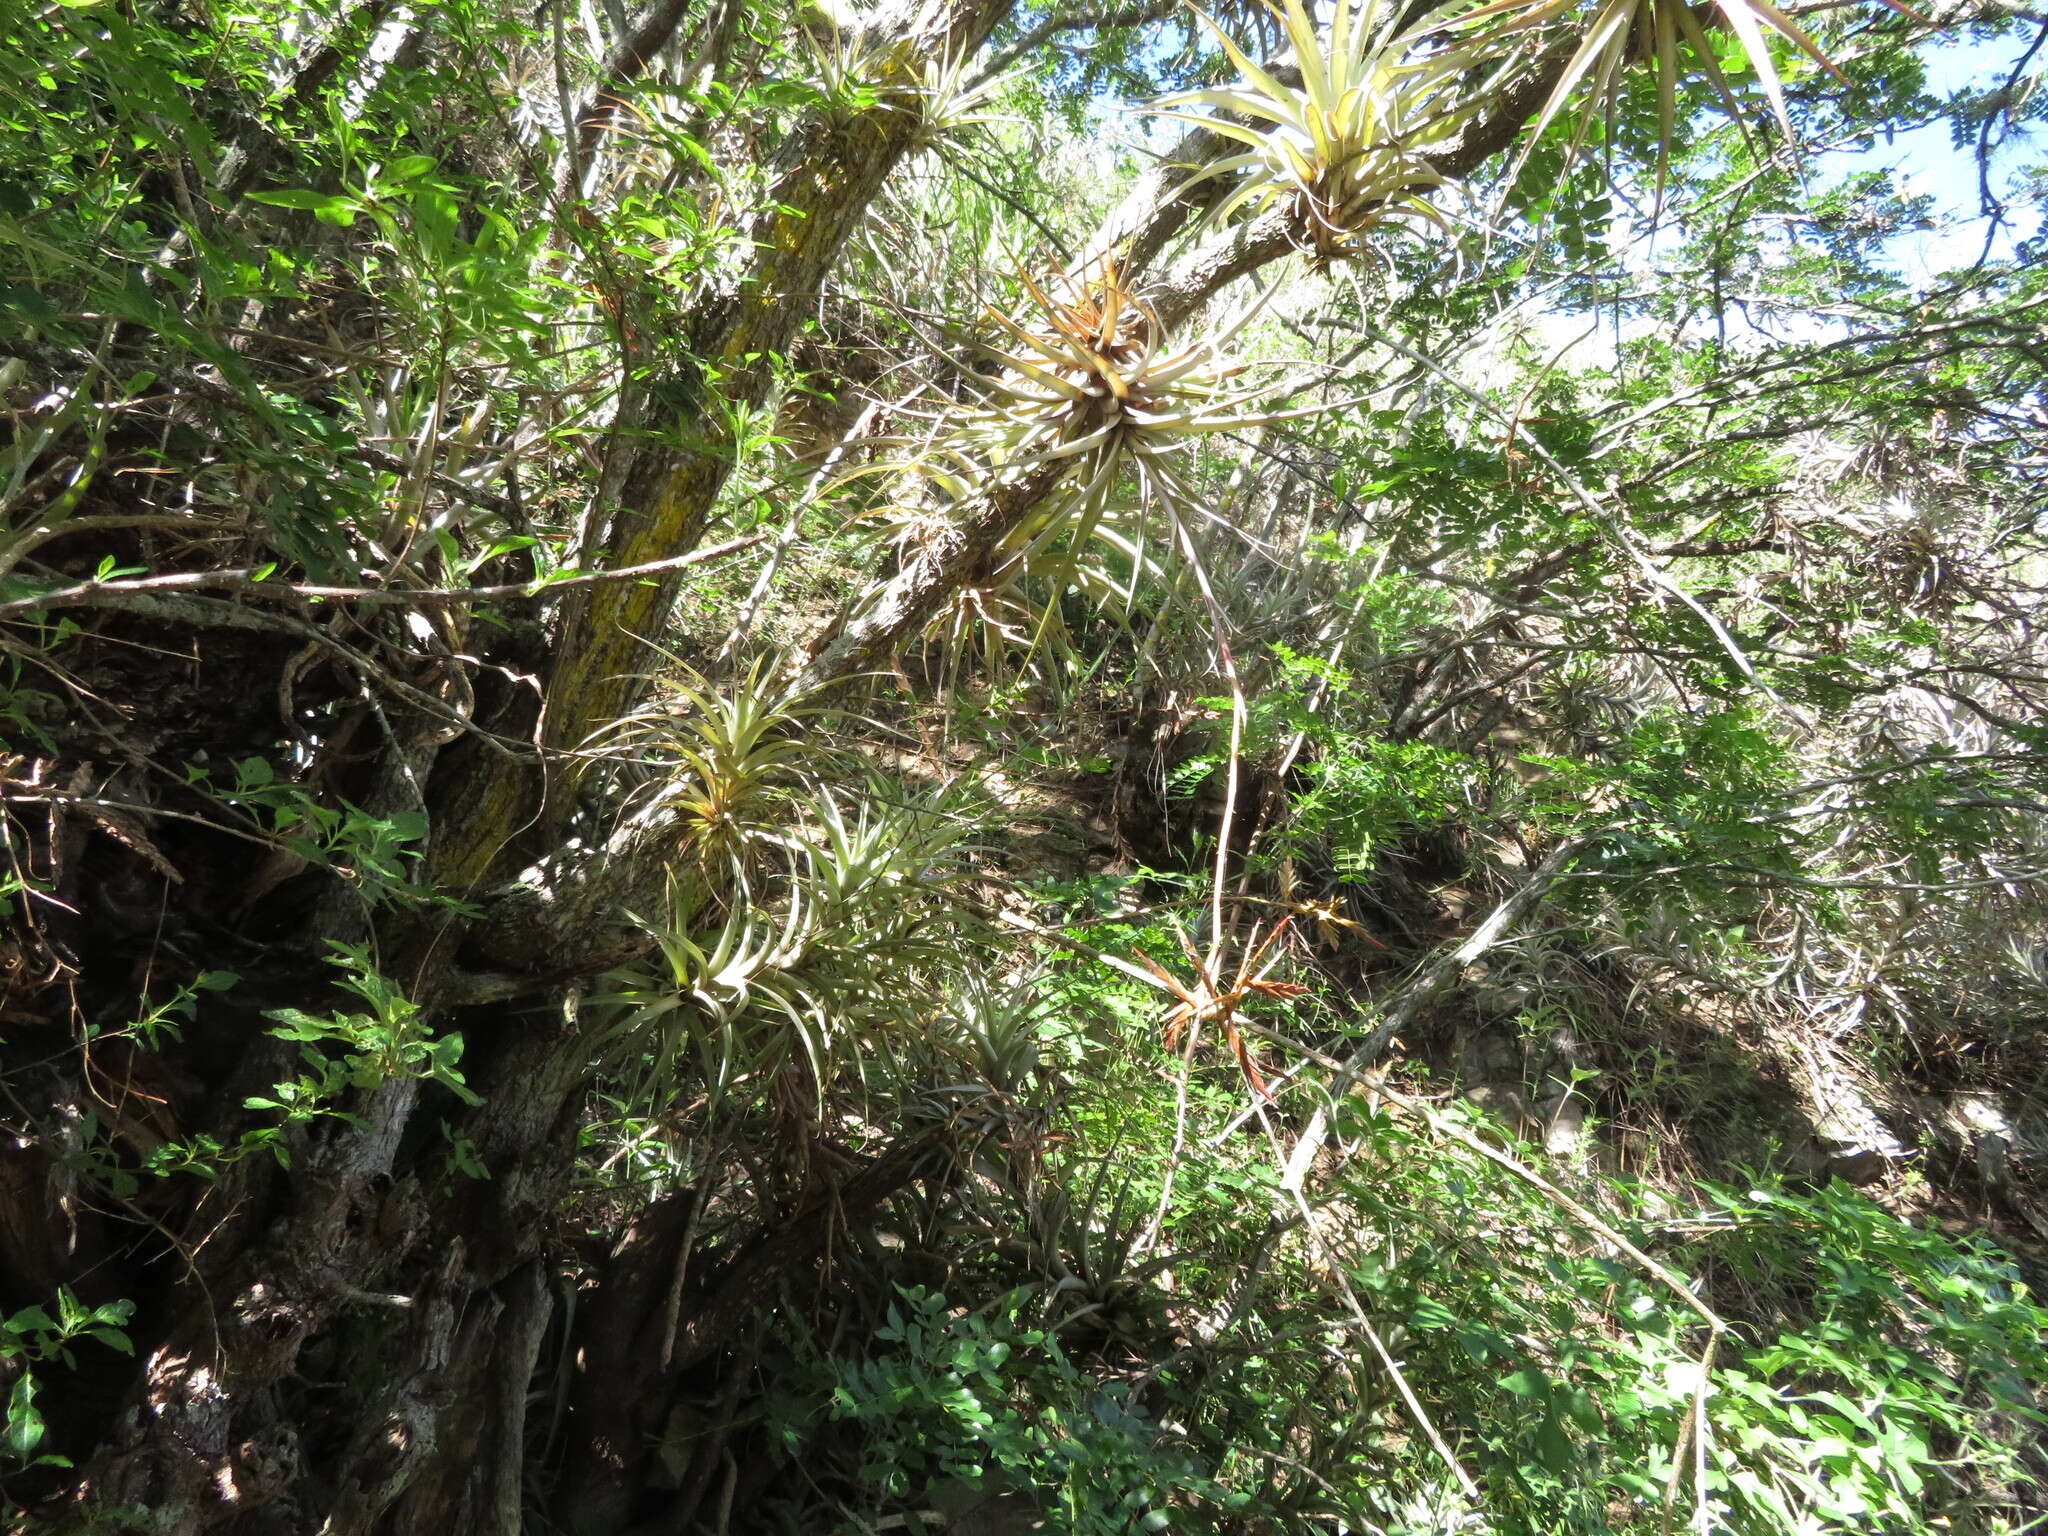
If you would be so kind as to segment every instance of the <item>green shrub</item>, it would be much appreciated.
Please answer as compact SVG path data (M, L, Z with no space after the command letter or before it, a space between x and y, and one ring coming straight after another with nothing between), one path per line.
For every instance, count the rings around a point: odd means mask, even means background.
M832 1415L863 1426L861 1477L890 1499L908 1498L924 1483L953 1478L989 1486L991 1494L1008 1489L1036 1492L1062 1531L1078 1536L1117 1536L1169 1527L1168 1505L1182 1498L1218 1498L1222 1491L1172 1436L1129 1411L1110 1391L1087 1377L1064 1353L1052 1332L1023 1321L1029 1291L1018 1291L975 1311L953 1308L943 1296L918 1288L899 1288L901 1303L891 1307L876 1340L895 1347L862 1362L835 1361Z

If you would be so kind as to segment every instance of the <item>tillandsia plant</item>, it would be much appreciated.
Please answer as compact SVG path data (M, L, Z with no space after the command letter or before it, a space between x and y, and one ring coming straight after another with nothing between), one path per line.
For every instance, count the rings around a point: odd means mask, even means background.
M939 610L927 631L927 643L943 653L952 672L969 663L999 687L1021 674L1041 678L1073 661L1073 643L1057 598L1063 591L1076 591L1097 611L1126 629L1137 605L1140 586L1163 569L1147 508L1114 501L1088 520L1080 538L1060 539L1075 528L1074 506L1054 500L1022 521L991 550L979 579L963 584ZM886 516L883 537L905 561L945 525L943 509L900 509Z
M591 750L649 777L641 792L672 813L682 858L711 889L733 883L742 888L766 838L783 824L793 795L814 785L817 769L830 766L829 754L804 732L826 712L817 701L789 688L766 659L724 691L686 666L645 704L598 735Z
M1149 524L1152 511L1164 511L1176 526L1206 514L1185 467L1191 446L1212 434L1316 413L1256 409L1286 389L1286 383L1245 384L1252 365L1233 359L1228 348L1261 310L1257 303L1188 346L1170 348L1158 312L1113 252L1076 272L1019 278L1034 313L1021 319L989 310L1003 340L985 348L1002 371L979 381L986 392L976 407L941 414L934 442L913 459L887 468L912 471L937 493L932 499L885 510L886 535L906 565L951 526L960 509L1049 471L1064 481L1012 526L979 562L980 579L962 584L927 632L954 645L974 634L988 655L1014 645L1035 653L1057 629L1056 605L1027 599L1019 588L1039 577L1056 593L1072 586L1110 607L1120 595L1127 612L1139 581L1156 567ZM1105 547L1105 561L1083 557L1092 540Z
M900 50L852 27L821 17L821 24L802 33L813 60L817 86L824 98L849 113L868 107L913 113L918 121L916 148L944 152L969 129L1007 120L991 108L996 99L1018 83L1014 72L976 77L976 59L969 51L953 49L919 59L900 56Z
M1659 174L1678 129L1683 47L1738 122L1747 119L1701 16L1677 0L1500 0L1463 13L1437 6L1421 14L1374 0L1336 0L1327 29L1318 27L1302 0L1267 0L1286 39L1299 86L1262 67L1210 16L1197 10L1241 76L1229 87L1184 91L1159 99L1165 115L1190 121L1246 148L1208 164L1180 185L1184 193L1217 176L1241 178L1207 217L1218 224L1247 206L1255 216L1277 202L1293 200L1296 228L1305 233L1319 262L1356 256L1367 232L1409 219L1445 228L1446 216L1423 195L1446 181L1428 157L1449 144L1505 90L1547 64L1554 75L1516 171L1547 128L1575 99L1584 101L1569 144L1574 155L1587 139L1596 113L1611 106L1628 64L1641 57L1653 61L1658 94ZM1775 34L1832 74L1834 66L1807 32L1768 0L1718 0L1717 9L1769 100L1772 117L1787 142L1794 136L1769 38ZM1190 113L1195 106L1229 116Z
M806 797L809 815L774 832L761 834L762 867L737 899L708 923L688 871L676 874L664 909L635 917L658 949L659 963L615 970L594 1000L605 1017L595 1039L631 1103L658 1103L694 1068L708 1104L719 1109L745 1084L801 1114L821 1113L836 1087L864 1085L871 1071L884 1081L908 1080L907 1059L917 1054L967 1055L936 986L954 946L962 942L965 918L954 896L978 813L974 801L949 788L910 796L878 779L844 801L815 783Z
M954 52L928 59L923 67L921 146L944 154L954 146L951 142L977 127L986 127L1017 120L992 109L998 99L1018 85L1018 75L1006 72L977 79L971 54Z
M1164 1043L1169 1051L1178 1050L1186 1037L1191 1050L1194 1036L1205 1023L1217 1025L1251 1088L1265 1101L1273 1098L1240 1023L1240 1015L1253 997L1281 1001L1305 995L1305 985L1272 979L1271 974L1285 952L1273 949L1292 919L1284 917L1261 937L1255 928L1247 939L1236 974L1225 981L1216 955L1203 956L1176 925L1175 933L1196 977L1191 985L1184 983L1142 952L1135 958L1175 1000L1164 1018Z
M1708 19L1680 0L1595 0L1589 8L1577 0L1497 0L1477 10L1435 22L1428 31L1460 37L1457 51L1470 47L1485 52L1515 49L1526 36L1540 50L1559 28L1580 41L1550 91L1516 167L1518 171L1540 136L1584 87L1584 102L1570 142L1574 153L1587 139L1595 113L1610 108L1628 64L1643 57L1653 61L1658 97L1658 174L1660 185L1679 121L1678 91L1682 78L1681 45L1691 50L1701 75L1710 83L1738 124L1748 119L1706 31ZM1839 76L1839 72L1809 34L1768 0L1717 0L1714 7L1740 45L1743 56L1766 94L1777 129L1789 144L1796 140L1770 44L1771 33L1793 44L1817 66ZM1884 0L1895 12L1914 15L1896 0Z
M1067 493L1070 517L1048 521L1032 550L1048 545L1071 522L1082 537L1102 515L1126 470L1134 474L1142 501L1187 505L1192 497L1174 459L1194 440L1216 432L1266 423L1288 413L1243 412L1273 394L1272 387L1240 387L1249 365L1231 359L1226 350L1257 312L1256 306L1192 344L1169 351L1161 317L1112 253L1081 274L1061 273L1043 285L1027 274L1020 279L1037 315L1024 323L990 309L1008 344L989 348L1005 371L988 381L983 405L963 418L941 445L941 452L968 471L942 480L956 495L970 494L988 480L1011 480L1057 461L1070 460L1079 468L1078 483Z
M1404 215L1441 227L1445 218L1421 194L1445 181L1425 158L1478 114L1485 95L1467 77L1488 62L1477 47L1452 46L1417 55L1415 30L1387 36L1394 9L1374 0L1337 0L1327 32L1317 27L1301 0L1271 6L1281 23L1302 83L1292 87L1262 68L1206 13L1197 11L1242 77L1234 87L1179 92L1161 99L1166 115L1192 122L1247 147L1211 163L1180 185L1182 193L1221 175L1241 178L1208 216L1216 224L1247 206L1255 216L1276 202L1293 200L1297 226L1307 232L1320 261L1356 255L1364 234ZM1197 106L1249 118L1250 123L1180 110Z

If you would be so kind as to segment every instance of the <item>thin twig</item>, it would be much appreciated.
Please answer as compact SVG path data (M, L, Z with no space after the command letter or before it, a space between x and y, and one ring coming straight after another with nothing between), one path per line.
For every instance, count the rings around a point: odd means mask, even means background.
M285 597L396 606L444 606L542 596L558 590L629 580L690 567L764 542L770 535L763 531L659 561L558 579L473 588L418 588L346 587L276 581L260 575L257 569L180 573L129 580L89 581L0 604L0 619L67 605L120 606L106 599L177 592L222 591L260 597Z

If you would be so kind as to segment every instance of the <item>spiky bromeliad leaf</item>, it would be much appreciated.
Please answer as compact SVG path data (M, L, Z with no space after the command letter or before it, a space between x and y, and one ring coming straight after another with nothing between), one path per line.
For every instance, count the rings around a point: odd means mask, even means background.
M1254 215L1277 201L1292 198L1320 259L1354 255L1364 232L1406 215L1440 226L1444 219L1421 195L1444 181L1424 156L1460 131L1485 103L1486 92L1467 77L1490 62L1482 49L1460 42L1416 53L1414 30L1387 37L1390 18L1380 0L1338 0L1327 32L1318 30L1301 0L1273 3L1300 75L1300 87L1287 85L1257 64L1207 13L1197 10L1241 75L1234 87L1180 92L1160 100L1168 115L1200 125L1246 148L1210 164L1181 185L1183 192L1221 175L1242 178L1208 217L1217 223L1249 205ZM1190 113L1193 106L1232 116Z
M1258 305L1189 346L1168 350L1162 321L1111 254L1088 271L1057 276L1044 285L1025 274L1021 281L1036 313L1030 324L990 311L1004 340L988 349L1005 370L989 381L981 407L959 417L938 450L959 467L958 480L978 492L1053 464L1071 464L1068 499L1079 536L1100 518L1126 471L1135 476L1140 500L1179 503L1191 498L1177 462L1192 442L1210 434L1278 420L1288 414L1251 410L1273 390L1239 383L1249 368L1226 355L1230 343L1258 311ZM1053 524L1040 528L1033 549L1047 548L1068 526Z
M1122 594L1126 610L1139 575L1157 566L1146 524L1152 508L1189 520L1200 515L1200 497L1183 466L1192 445L1208 434L1278 421L1304 412L1258 410L1277 386L1243 384L1248 365L1231 359L1226 349L1261 307L1257 305L1185 348L1168 348L1163 323L1111 254L1079 272L1020 278L1031 312L1018 318L990 311L999 339L987 349L1001 366L976 407L942 414L936 440L908 467L943 496L890 515L891 536L906 556L947 521L960 505L1047 468L1061 472L1064 484L1004 535L985 563L989 577L968 587L934 623L949 641L979 631L986 647L1018 646L1031 652L1056 635L1056 604L1032 604L1019 595L1020 584L1039 577L1056 593L1072 586L1110 601Z
M779 823L790 794L810 786L814 771L829 760L803 729L826 710L813 698L789 688L770 659L762 659L724 692L686 665L679 664L680 676L665 679L648 703L592 738L592 751L627 763L648 778L640 793L654 798L674 812L680 847L702 875L718 884L730 879L745 885L747 863L765 835Z
M993 109L995 103L1020 80L1015 71L976 80L972 75L973 54L955 49L924 62L921 96L922 119L920 141L925 147L944 150L972 128L1022 120Z
M1046 665L1058 672L1076 659L1058 597L1070 589L1128 633L1141 582L1161 572L1160 545L1148 507L1117 498L1093 516L1082 517L1072 495L1049 498L1004 535L988 553L976 578L959 585L933 619L925 638L946 656L949 674L964 664L1001 685L1015 672L1047 678ZM879 539L894 548L899 562L908 563L946 525L943 510L895 506L882 511Z
M763 840L777 858L749 895L706 926L687 880L673 880L666 910L634 918L656 942L660 963L614 971L590 1003L605 1023L592 1033L597 1052L633 1104L663 1103L694 1068L693 1087L715 1108L743 1084L819 1113L837 1084L863 1085L877 1072L894 1081L911 1055L934 1049L958 1054L958 1041L925 1037L944 1012L940 982L962 939L954 886L969 852L965 837L977 823L975 803L948 789L895 801L879 781L854 798L851 812L822 784L808 797L809 818Z
M1531 146L1583 90L1584 103L1570 141L1574 152L1584 143L1594 115L1611 102L1625 67L1638 57L1650 59L1655 70L1658 96L1659 181L1677 130L1677 95L1682 76L1680 44L1689 45L1701 71L1738 123L1747 117L1718 61L1701 15L1684 0L1545 0L1494 0L1478 9L1432 23L1428 31L1458 37L1460 46L1494 52L1522 52L1530 58L1557 29L1576 29L1580 41L1550 90L1528 142ZM1715 10L1735 38L1769 102L1772 118L1788 143L1795 140L1779 73L1771 55L1771 33L1791 43L1823 69L1840 76L1813 38L1769 0L1714 0ZM1913 16L1898 0L1884 0L1892 9Z
M1654 61L1659 99L1659 172L1676 134L1681 42L1692 49L1704 74L1738 121L1745 117L1698 14L1683 0L1500 0L1461 13L1445 8L1392 35L1393 13L1381 0L1337 0L1327 30L1317 29L1302 0L1267 0L1282 24L1302 84L1291 87L1257 64L1205 13L1199 12L1242 77L1231 87L1180 93L1161 99L1168 115L1195 122L1247 148L1205 167L1181 186L1183 192L1219 175L1243 178L1209 215L1217 223L1248 204L1255 213L1285 197L1298 199L1300 222L1323 260L1357 253L1360 235L1404 214L1440 225L1443 217L1422 195L1443 181L1426 156L1461 131L1503 88L1544 57L1556 57L1559 33L1579 36L1544 100L1529 145L1583 93L1584 103L1571 140L1574 153L1584 143L1595 113L1611 100L1625 67L1638 56ZM1794 136L1768 38L1776 33L1831 73L1834 67L1809 35L1769 0L1714 0L1764 90L1775 122L1788 140ZM1189 113L1200 106L1228 116Z

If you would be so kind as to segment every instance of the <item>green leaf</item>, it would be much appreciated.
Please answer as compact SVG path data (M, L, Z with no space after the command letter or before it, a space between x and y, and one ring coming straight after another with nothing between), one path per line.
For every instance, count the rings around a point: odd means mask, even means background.
M281 191L252 193L248 200L261 204L303 211L310 211L346 200L335 195L303 189Z
M1555 1473L1562 1473L1569 1470L1574 1460L1574 1454L1571 1442L1554 1416L1547 1415L1533 1435L1535 1450L1539 1461L1546 1469Z
M1427 1329L1457 1327L1460 1318L1436 1301L1425 1298L1417 1302L1410 1312L1410 1322L1414 1327Z
M34 1376L25 1371L17 1380L10 1395L4 1427L0 1427L0 1443L13 1458L24 1462L28 1461L45 1436L45 1424L34 1404L36 1385Z
M288 209L311 212L322 222L341 227L352 225L358 212L358 205L352 198L300 189L250 194L250 201Z

